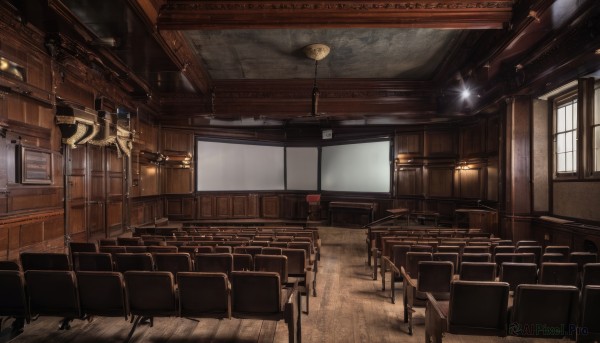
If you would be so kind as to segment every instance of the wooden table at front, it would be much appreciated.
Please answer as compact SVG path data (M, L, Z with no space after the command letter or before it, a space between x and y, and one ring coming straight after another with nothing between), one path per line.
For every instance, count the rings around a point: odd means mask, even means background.
M329 213L330 225L334 227L334 212L338 210L347 212L351 210L354 214L356 210L357 211L362 214L362 213L367 212L368 216L368 223L357 223L361 226L365 225L372 222L374 218L376 207L376 203L366 202L351 202L333 201L329 203ZM348 225L348 222L343 223Z

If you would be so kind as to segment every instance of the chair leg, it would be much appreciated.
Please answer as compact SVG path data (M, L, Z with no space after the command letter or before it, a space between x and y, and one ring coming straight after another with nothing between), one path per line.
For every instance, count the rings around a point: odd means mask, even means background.
M133 316L132 316L133 325L131 330L130 331L126 340L125 343L129 343L136 329L139 324L142 317L141 315L136 316L138 317ZM133 317L134 317L136 318L134 319Z
M391 293L391 300L392 304L395 304L395 274L396 273L392 272L390 283Z
M14 322L12 323L11 328L11 337L15 337L17 335L21 334L24 330L25 318L21 317L16 317Z
M373 258L373 280L377 280L378 264L378 260L376 255L374 255Z
M73 319L74 318L65 317L60 321L59 330L70 330L71 326L70 327L70 323Z

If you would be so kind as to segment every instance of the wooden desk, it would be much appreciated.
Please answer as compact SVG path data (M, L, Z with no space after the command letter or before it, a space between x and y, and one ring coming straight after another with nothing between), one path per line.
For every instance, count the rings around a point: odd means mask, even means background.
M348 220L341 221L347 225L357 224L362 226L367 224L373 221L375 213L376 207L376 203L364 202L349 202L335 201L329 203L329 215L330 225L333 226L336 218L334 219L337 211L351 213L350 217L355 217L358 213L359 219L366 213L368 215L368 219L366 223L363 223L363 220L359 220L358 219L359 223L351 223L355 220L348 221Z
M458 227L458 220L460 215L468 215L468 224L469 228L480 228L482 232L495 234L493 235L498 236L498 219L497 212L485 209L455 209L454 227Z
M410 221L410 217L414 217L417 221L422 218L423 222L426 220L433 220L435 224L436 228L438 225L438 220L440 215L438 212L428 211L413 211L413 212L409 214L409 219Z

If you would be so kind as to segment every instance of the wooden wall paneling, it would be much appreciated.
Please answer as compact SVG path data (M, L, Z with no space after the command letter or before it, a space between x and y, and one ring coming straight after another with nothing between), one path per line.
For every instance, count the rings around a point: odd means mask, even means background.
M476 167L471 167L470 169L462 170L456 170L456 174L458 177L459 192L456 194L461 198L472 198L483 199L483 193L484 169L480 166Z
M17 260L21 251L50 251L63 252L65 247L64 242L64 211L60 209L49 210L10 215L5 216L0 218L0 259Z
M262 206L262 218L280 218L280 197L275 195L268 195L262 197L261 202Z
M88 173L88 195L88 237L93 239L104 238L108 235L105 229L106 222L105 215L106 190L105 179L105 163L104 148L87 144L88 160L87 164L89 168Z
M250 194L248 195L247 208L247 216L251 218L258 218L260 213L259 208L259 195L257 194Z
M64 149L69 149L68 154L67 169L68 189L69 222L68 229L72 240L81 241L87 240L87 217L86 166L86 151L85 147L80 147L73 149L66 147Z
M244 195L234 195L236 196L232 196L232 217L236 218L243 218L247 217L248 197Z
M11 188L8 203L8 212L12 212L30 210L37 210L49 208L61 208L62 204L63 192L62 188L52 187L40 187L34 186L32 187L19 187Z
M422 166L398 166L396 173L396 196L417 195L422 195L422 182L423 178L422 173Z
M163 190L162 194L188 194L194 192L193 185L193 177L194 173L192 168L180 168L162 167L163 177Z
M129 190L129 195L131 199L141 196L141 189L140 174L141 176L140 168L140 164L139 151L133 149L131 156L131 182Z
M151 164L140 164L139 189L141 196L159 195L159 167L155 165Z
M429 166L425 168L427 169L426 195L434 197L453 197L453 190L454 170L455 172L454 166L440 167L433 167Z
M216 217L225 218L230 218L232 213L232 207L231 203L232 201L231 196L227 195L219 195L215 196L215 206L216 214L215 212Z
M488 160L486 168L487 168L487 177L486 184L487 188L486 195L486 199L490 201L499 201L499 163L498 158L494 158Z
M115 148L107 147L105 148L106 164L106 213L107 223L106 227L108 231L108 235L111 236L122 233L124 229L124 218L123 214L124 206L124 169L125 157L119 157Z
M157 126L153 125L142 120L138 120L138 127L137 131L139 135L139 141L142 149L146 151L154 152L158 152L158 130Z
M433 130L431 131L425 131L424 136L425 157L453 157L457 156L457 145L456 132L452 130Z
M199 195L197 203L198 208L196 212L198 219L202 219L215 217L216 212L215 207L216 209L216 201L215 196L211 195Z
M400 158L416 156L423 156L423 132L404 132L402 133L397 133L395 137L395 152L397 157Z
M480 121L478 122L467 126L463 126L460 128L459 135L460 139L459 143L460 149L460 154L461 158L466 159L464 158L479 157L485 153L485 129L486 131L485 121Z
M489 117L487 121L486 138L486 149L488 154L497 153L499 152L500 136L500 118L497 114L496 116Z
M176 152L180 152L193 153L194 147L193 133L188 131L173 129L167 129L163 128L161 131L161 146L163 153L168 153L169 151Z
M194 198L190 197L183 198L166 198L166 204L167 218L175 220L194 219Z

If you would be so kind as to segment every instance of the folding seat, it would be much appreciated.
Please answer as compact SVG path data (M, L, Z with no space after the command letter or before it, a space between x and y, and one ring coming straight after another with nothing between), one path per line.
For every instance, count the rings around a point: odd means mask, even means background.
M409 299L407 298L409 294L408 291L409 286L407 278L412 278L410 279L416 280L418 276L418 267L420 262L425 261L432 261L433 259L432 253L424 252L415 252L409 251L406 255L406 265L400 268L400 272L402 276L403 280L403 303L406 304L410 301L413 306L422 306L424 303L424 299L417 298L417 293L413 291L413 299ZM405 310L404 322L408 323L408 315L406 315L406 307Z
M586 331L578 330L577 335L577 342L596 342L600 341L600 306L597 305L600 304L600 285L591 285L591 284L584 287L582 292L581 311L579 324L579 328L586 328Z
M46 253L28 252L24 252L20 254L21 264L23 271L34 270L62 270L64 271L71 270L68 255L63 253Z
M493 252L494 256L499 253L514 253L516 248L515 246L509 245L498 245L494 247Z
M570 336L575 334L575 332L568 332L568 328L575 327L577 323L579 295L578 288L574 286L554 285L532 285L522 284L516 288L510 322L509 333L511 335L522 337L549 338L561 338L565 336ZM540 330L535 328L548 328ZM566 331L562 333L561 328Z
M581 273L583 270L584 265L588 263L594 263L598 262L597 259L597 255L596 253L584 252L571 252L569 256L569 262L573 262L578 264L578 268Z
M433 253L433 261L447 261L453 263L454 269L454 274L458 274L459 262L459 253L455 252L436 252L438 253Z
M517 286L521 284L537 284L537 265L534 263L520 263L506 262L501 265L499 281L506 282L510 285L510 289L513 293L515 291Z
M263 247L261 251L261 254L266 255L282 255L282 252L283 248L275 247Z
M544 253L542 256L541 260L542 264L546 262L557 262L564 263L568 262L568 255L564 255L560 253Z
M74 256L74 270L79 271L113 271L114 266L111 253L77 252Z
M298 290L294 288L282 288L278 273L271 272L233 271L230 278L232 289L232 316L236 318L245 319L273 320L278 321L283 319L288 327L288 339L290 343L301 342L301 316L299 303L300 299Z
M95 243L91 242L69 242L68 247L69 245L69 256L72 266L74 263L74 253L79 252L94 252L92 253L98 252L98 249Z
M298 284L298 290L301 296L305 296L306 302L306 313L309 314L309 300L310 288L312 284L312 273L307 265L306 258L306 252L302 249L283 249L281 254L287 257L288 277L288 284Z
M269 247L273 247L286 248L288 247L288 242L279 242L273 241L275 242L269 242Z
M99 252L109 253L113 255L117 253L126 253L126 247L124 246L120 246L100 245L99 248Z
M523 246L540 246L540 243L534 240L521 240L516 243L517 248L518 247Z
M513 244L512 240L497 240L496 243L499 246L514 246L514 242Z
M539 281L540 284L551 285L565 285L578 286L578 267L576 263L556 263L548 262L542 264Z
M213 247L209 246L181 246L177 248L177 252L182 253L188 253L193 262L195 259L195 255L198 253L212 253L213 251Z
M281 255L266 255L258 254L254 256L254 267L255 271L266 272L275 272L279 274L281 283L286 284L288 280L287 256Z
M485 253L486 254L490 253L490 246L476 246L466 245L463 250L463 254L466 253L481 254Z
M233 255L229 253L212 253L208 254L197 254L195 260L195 267L196 271L203 272L219 272L224 274L229 275L233 269Z
M425 341L442 343L442 334L446 332L459 335L495 336L505 337L507 332L507 312L509 296L509 284L502 282L484 282L455 280L451 284L450 301L438 301L431 294L427 294L428 300L426 308L425 333Z
M318 260L312 249L312 245L307 242L288 242L288 248L293 249L301 249L305 250L308 264L313 272L313 276L312 280L313 284L312 286L313 296L317 295L316 287L318 268Z
M103 239L99 239L98 241L98 245L101 246L117 246L117 239L113 238L107 238Z
M144 253L148 252L148 246L140 245L135 245L131 246L124 246L126 250L127 253Z
M461 247L457 245L438 245L437 250L438 253L460 253L461 251Z
M142 241L140 237L117 237L117 245L124 246L134 246L143 245Z
M126 341L129 342L133 336L135 330L143 317L150 319L150 326L153 327L153 317L160 317L177 316L179 312L179 305L177 299L173 276L170 272L158 271L127 271L124 273L126 293L126 297L131 315L134 316L133 326Z
M74 271L52 270L27 270L25 274L30 313L32 316L39 315L57 316L65 318L61 321L60 330L69 329L71 320L75 318L81 318L81 314L75 276Z
M250 271L254 270L254 264L252 255L248 254L240 254L234 253L233 256L233 269L231 270L238 271Z
M460 272L459 279L465 281L495 281L496 275L496 264L493 262L462 262L460 268Z
M535 256L535 263L539 266L541 265L542 247L543 246L521 245L517 245L517 247L515 251L517 253L533 253Z
M454 266L451 262L445 261L422 261L418 263L418 275L416 279L407 274L403 274L406 281L405 284L406 301L404 304L404 314L405 322L408 321L408 332L412 336L413 326L413 318L414 307L419 304L424 305L427 299L426 291L432 294L434 298L439 299L447 300L450 293L450 286L454 273Z
M433 247L430 245L411 245L411 252L420 252L433 253Z
M151 238L153 239L144 239L143 241L143 245L146 246L162 246L166 245L166 241L164 238L160 239L156 238Z
M600 263L589 263L584 265L583 269L582 280L582 290L588 285L600 285Z
M9 261L3 260L1 261L0 262L0 271L22 271L21 268L21 267L18 263L14 261Z
M461 256L461 264L462 266L462 262L491 262L491 254L489 253L463 253Z
M152 256L150 253L115 253L113 257L115 264L115 271L123 273L127 271L150 271L154 270L154 264Z
M256 255L261 253L263 247L261 246L257 246L253 245L251 246L238 246L233 248L233 252L236 253L249 254L253 256L253 257Z
M544 249L544 253L558 253L568 257L571 251L569 246L548 246Z
M176 279L178 272L190 272L193 270L192 265L192 261L190 255L186 253L155 253L153 257L155 265L155 269L158 271L167 271L172 273L175 279Z
M271 242L270 241L252 240L251 245L252 246L264 247L268 247L269 246ZM239 246L246 245L244 244L239 244Z
M14 270L2 269L0 272L0 315L9 318L16 318L12 324L11 332L13 336L22 332L25 322L29 323L30 319L25 291L25 286L23 274L20 270ZM3 318L0 322L1 325L5 319Z
M292 236L276 236L275 240L281 242L290 242L294 241L294 237Z
M164 245L166 246L148 246L147 251L150 253L177 253L178 251L178 247L176 246L168 246Z
M404 267L406 264L406 255L410 250L410 246L401 244L392 246L389 258L384 258L384 266L382 266L382 292L385 288L386 277L385 270L390 269L390 281L391 299L392 303L395 303L395 281L402 281L401 267Z
M193 272L178 272L177 279L179 298L179 317L224 318L231 318L231 301L230 297L231 289L227 275L223 273Z
M127 319L128 313L125 296L124 281L122 274L118 272L106 271L78 271L76 275L82 315L93 316L123 317Z
M231 246L224 246L220 245L218 246L214 246L213 249L214 253L227 253L231 254L233 249L232 248Z

